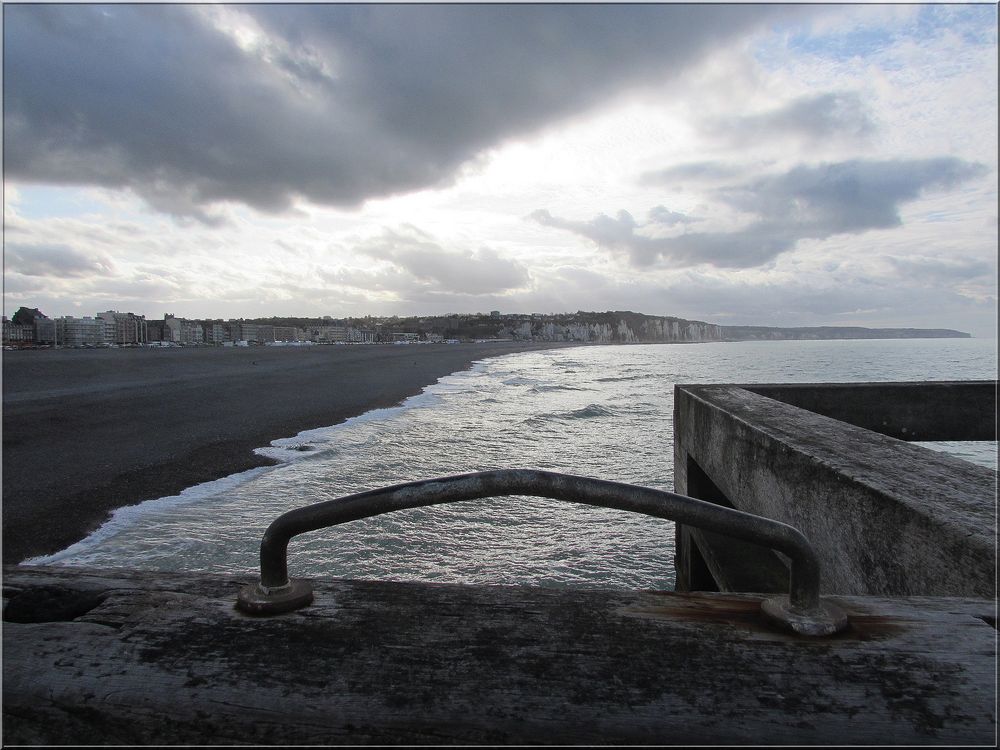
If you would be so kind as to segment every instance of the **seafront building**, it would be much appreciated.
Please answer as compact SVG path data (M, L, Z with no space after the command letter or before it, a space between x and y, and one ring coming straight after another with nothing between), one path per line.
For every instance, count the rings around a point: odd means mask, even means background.
M293 326L273 326L273 333L274 341L279 341L288 342L299 341L299 337L298 333L299 329Z
M346 326L338 325L311 326L303 329L303 340L312 341L318 343L326 343L347 342L348 330Z
M257 345L277 343L368 343L423 340L432 341L441 340L440 336L425 334L423 338L416 332L381 331L333 323L316 326L277 325L239 320L190 320L167 313L162 320L150 320L130 312L106 311L91 317L69 317L49 318L37 310L21 308L12 320L3 317L3 346L10 348L28 348L38 346L66 347L208 345Z
M15 346L29 346L35 344L35 325L16 324L4 317L2 322L3 324L3 344Z
M223 323L211 321L206 321L202 326L204 339L206 343L219 344L223 343L228 340L226 328Z
M194 344L204 342L204 330L202 326L196 322L179 318L167 313L165 320L164 340L175 343L186 344Z
M40 319L35 322L35 340L38 344L45 345L74 347L95 346L105 343L105 322L98 318L65 316L57 319Z
M375 333L369 330L354 328L349 328L347 332L347 341L354 343L375 343Z
M93 317L64 316L57 318L49 318L37 310L20 308L11 321L3 317L3 346L8 347L51 346L64 347L128 346L141 345L148 341L147 322L144 316L114 311L102 312Z
M103 343L114 343L120 345L144 344L148 341L146 317L128 312L107 311L98 314L98 318L104 322L104 332Z

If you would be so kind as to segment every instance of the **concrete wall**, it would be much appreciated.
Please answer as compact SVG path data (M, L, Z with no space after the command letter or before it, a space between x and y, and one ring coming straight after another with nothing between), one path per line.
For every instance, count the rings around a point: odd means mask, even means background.
M996 472L761 394L781 395L840 416L857 415L860 422L922 439L963 439L962 422L980 439L992 418L995 438L995 384L911 384L778 386L678 385L675 391L675 490L788 523L802 531L817 549L822 564L824 593L995 597L996 551ZM732 540L710 540L697 531L678 527L678 589L709 588L708 572L721 590L752 590L757 579L763 591L774 590L773 555L744 556L739 585L726 580L725 555ZM942 419L953 410L957 394L965 393L964 417L940 431L933 430L936 392L942 395ZM920 408L906 407L916 395Z
M982 599L894 600L837 596L835 603L850 617L851 631L819 643L775 629L760 616L760 597L752 594L708 594L334 580L314 580L315 602L302 610L270 618L248 617L232 606L243 579L197 574L24 567L3 568L3 745L401 745L405 746L668 745L990 745L996 738L995 605Z
M937 381L904 383L773 384L743 386L748 390L826 416L906 441L997 440L997 386L995 381Z

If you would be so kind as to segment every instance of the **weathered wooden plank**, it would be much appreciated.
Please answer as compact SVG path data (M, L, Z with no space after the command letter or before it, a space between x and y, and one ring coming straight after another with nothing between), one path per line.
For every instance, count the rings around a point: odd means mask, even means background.
M353 744L378 743L763 744L992 744L996 737L995 603L967 599L834 597L852 618L852 630L829 640L809 640L775 631L759 618L757 595L601 591L354 581L316 581L316 604L304 610L270 619L251 619L232 607L241 581L216 576L7 568L4 576L5 616L42 620L60 598L89 597L94 608L69 620L3 623L4 742L11 743L174 743Z

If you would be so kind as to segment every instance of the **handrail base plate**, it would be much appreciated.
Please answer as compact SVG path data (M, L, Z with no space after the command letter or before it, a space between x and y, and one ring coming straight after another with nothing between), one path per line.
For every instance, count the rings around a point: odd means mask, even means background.
M313 593L311 583L305 579L291 579L287 585L279 588L272 588L264 587L258 582L243 587L239 593L235 607L246 614L257 616L266 616L290 612L309 605L313 600Z
M806 636L818 637L834 635L847 628L848 618L844 611L830 602L821 600L816 610L804 611L796 609L792 606L788 595L780 595L764 600L761 604L761 610L767 620L784 629Z

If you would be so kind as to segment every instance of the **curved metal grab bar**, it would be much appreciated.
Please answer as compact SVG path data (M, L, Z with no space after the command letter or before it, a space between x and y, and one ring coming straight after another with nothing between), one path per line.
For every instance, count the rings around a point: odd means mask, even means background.
M311 586L301 578L290 582L287 572L287 548L292 536L398 510L505 495L529 495L624 510L667 519L759 544L784 552L791 560L789 596L768 599L763 606L765 614L800 633L823 636L843 628L847 618L837 609L830 624L832 604L820 601L820 570L818 558L803 533L787 524L675 493L611 481L538 470L512 469L472 473L418 481L372 490L295 509L278 516L266 530L260 546L261 582L243 588L236 605L249 614L275 614L307 606L312 600Z

